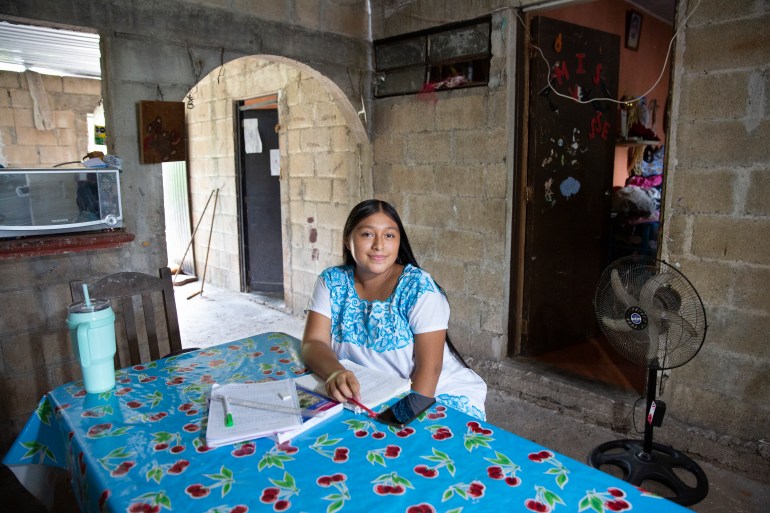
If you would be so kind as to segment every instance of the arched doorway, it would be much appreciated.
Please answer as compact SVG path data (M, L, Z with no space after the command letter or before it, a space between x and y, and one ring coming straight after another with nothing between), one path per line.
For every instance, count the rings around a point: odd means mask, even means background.
M336 243L344 218L352 205L371 193L371 181L368 161L370 150L364 127L355 110L337 85L316 71L303 64L283 58L264 56L251 56L228 62L205 77L191 90L194 108L187 110L189 195L192 226L200 222L194 242L196 271L200 277L206 264L206 282L229 290L248 291L244 278L245 244L250 244L243 232L242 184L239 178L237 128L239 109L247 100L275 94L277 110L275 129L278 139L280 212L280 232L283 273L283 298L286 309L291 312L301 311L310 293L315 276L326 266L338 263L341 245ZM218 191L218 204L214 216L210 205L208 212L202 212L212 191Z

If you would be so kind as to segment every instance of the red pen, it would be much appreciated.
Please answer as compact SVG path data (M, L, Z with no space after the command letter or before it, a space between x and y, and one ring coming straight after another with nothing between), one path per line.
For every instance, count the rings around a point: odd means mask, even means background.
M349 398L348 401L359 407L369 414L369 416L373 418L376 418L378 414L358 401L354 398Z

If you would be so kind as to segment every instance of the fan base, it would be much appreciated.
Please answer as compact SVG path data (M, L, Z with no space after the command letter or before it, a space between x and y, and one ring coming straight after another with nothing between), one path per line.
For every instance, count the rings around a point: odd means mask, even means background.
M652 450L648 452L644 450L644 442L637 440L616 440L599 445L589 454L588 463L599 470L603 466L615 466L622 470L624 475L623 480L637 486L650 481L661 484L673 492L674 496L666 496L669 500L684 506L692 505L701 501L708 493L708 479L700 467L686 455L664 444L652 443ZM674 470L690 475L695 481L695 486L690 486L681 479Z

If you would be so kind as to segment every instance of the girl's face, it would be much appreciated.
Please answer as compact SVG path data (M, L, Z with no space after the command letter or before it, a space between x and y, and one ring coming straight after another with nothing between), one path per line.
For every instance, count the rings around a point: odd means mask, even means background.
M382 212L378 212L365 218L353 229L349 238L346 243L356 263L356 271L371 274L379 274L389 270L395 264L400 244L400 233L397 225L392 219Z

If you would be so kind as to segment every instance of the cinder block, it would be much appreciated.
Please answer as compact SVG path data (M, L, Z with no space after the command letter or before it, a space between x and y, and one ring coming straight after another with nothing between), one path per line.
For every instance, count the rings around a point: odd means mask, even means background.
M14 145L12 146L6 146L4 149L5 156L7 159L7 165L10 167L39 167L41 162L38 154L38 150L36 146L28 145Z
M14 108L10 109L11 113L10 117L5 119L6 124L9 120L12 123L11 126L15 126L17 130L22 129L34 128L33 108Z
M424 164L450 162L454 160L453 156L454 154L453 149L455 145L452 134L444 132L429 132L414 134L406 139L406 158L407 162L417 164Z
M425 262L432 261L437 262L442 259L436 257L436 230L431 227L421 226L408 223L404 216L404 212L399 212L405 225L405 230L409 239L410 244L418 262L422 266Z
M390 137L379 137L374 140L374 149L373 153L375 163L380 164L401 164L404 160L406 152L406 142L405 138L396 136Z
M734 69L759 68L767 65L767 49L770 45L770 36L764 29L770 22L770 12L765 11L749 17L743 15L715 24L710 23L694 26L688 26L687 33L685 56L685 62L686 70L702 70L706 69L712 72L728 69ZM718 30L719 37L713 37Z
M335 205L328 202L318 203L316 207L317 215L316 222L319 227L323 227L332 230L336 229L341 231L343 228L350 210L352 206L348 204Z
M741 261L749 263L764 265L770 264L770 220L764 219L743 219L707 217L703 216L693 220L692 251L693 255L729 261Z
M331 151L336 152L348 152L355 151L357 147L356 143L352 138L350 129L346 126L334 126L330 128L331 140Z
M446 194L453 197L471 197L480 198L484 195L485 183L485 173L484 166L480 165L471 165L447 163L448 164L437 165L435 172L436 189L439 193Z
M412 133L431 132L436 129L436 121L435 108L432 103L420 101L413 96L404 96L400 103L393 104L388 117L391 118L390 129L387 133L395 134ZM377 132L379 136L382 133Z
M754 359L767 361L770 357L770 344L765 343L770 332L770 316L756 312L753 308L748 311L731 307L717 308L707 308L706 312L708 325L708 331L704 344L709 345L713 344L726 348L735 353L752 355Z
M389 171L389 180L392 184L394 191L400 191L412 194L430 194L434 189L435 176L434 175L433 166L427 165L392 165Z
M330 134L328 130L320 130L312 128L308 128L300 130L300 147L302 151L313 152L320 152L329 151L330 147Z
M766 141L770 139L770 120L765 119L759 122L751 131L747 133L747 126L741 121L711 121L680 123L677 141L677 161L686 162L689 167L694 168L709 169L731 167L750 166L767 161Z
M80 161L82 157L77 151L77 148L70 146L40 146L38 152L41 164L51 165L52 166L67 162Z
M347 204L347 201L350 195L349 190L348 182L344 179L332 179L332 202L336 204Z
M443 255L448 260L476 263L483 259L484 236L474 231L448 230L443 230L438 240L437 247L438 253Z
M41 290L27 288L23 289L13 290L0 294L0 302L3 306L3 313L0 317L0 334L18 333L41 328L46 325L48 312L45 311Z
M469 130L478 129L486 126L487 118L485 104L486 96L478 93L475 95L448 97L436 103L435 107L436 125L436 130L452 130L456 129L465 130Z
M749 215L770 216L770 169L749 172L749 182L746 194L745 213Z
M315 161L313 153L293 153L283 160L282 167L294 177L306 177L315 175Z
M672 261L679 265L678 270L683 273L692 284L706 305L710 307L729 307L735 272L734 265L730 262L720 262L709 261L688 257L678 257Z
M699 120L741 119L746 116L749 107L748 88L748 72L743 71L739 72L711 73L694 73L686 76L682 88L681 119ZM719 101L712 100L719 97Z
M13 72L7 71L0 71L0 88L14 89L18 89L21 87L19 79L20 75L21 74Z
M33 106L32 100L28 90L26 89L10 89L11 104L12 108L26 108L31 109Z
M449 262L442 259L439 254L438 258L423 259L418 255L417 257L421 267L430 273L434 279L444 290L450 297L456 293L461 294L465 294L465 268L463 264L459 262Z
M293 130L312 127L314 126L315 110L315 104L302 103L291 107L289 111L289 117L287 121L287 126Z
M508 174L514 172L508 168L508 163L495 163L484 166L484 177L483 181L484 187L484 195L488 198L508 198Z
M454 154L458 162L475 163L499 163L504 162L507 154L507 132L503 129L490 129L488 130L468 131L461 134L455 134L455 143Z
M737 184L737 178L736 173L730 170L723 170L703 171L691 169L686 170L678 169L673 175L673 187L671 191L677 199L676 207L687 212L717 214L728 214L733 212L735 208L733 201Z
M15 114L14 110L9 107L0 107L0 126L5 127L14 127L15 123Z
M454 221L453 202L451 197L447 196L415 194L407 196L407 202L409 214L409 221L413 224L437 228L446 228L455 225Z
M65 93L79 95L87 95L101 97L102 95L102 81L99 79L93 79L70 77L62 77L61 82L61 90Z
M52 75L41 74L42 82L46 93L54 93L63 91L62 78L63 77Z
M354 176L356 154L352 152L336 152L332 153L321 153L315 155L316 173L319 177L329 177L345 179Z
M502 269L491 269L478 265L469 266L466 275L466 289L469 296L478 298L490 302L491 298L501 298L505 295L503 290L505 283Z
M56 137L53 131L49 131L37 130L33 128L24 128L20 127L16 129L19 144L22 145L47 146L56 146L57 142Z
M451 332L454 333L454 329L461 326L462 328L466 329L469 334L474 335L478 334L481 328L481 312L482 304L478 299L459 294L454 294L449 299L450 306L451 310L450 325Z
M770 289L770 268L753 267L744 265L735 270L735 283L733 293L733 305L738 308L748 310L757 313L761 312L770 315L770 296L767 294Z
M307 201L330 202L332 198L332 180L319 178L303 178L303 198Z
M301 79L299 87L299 96L300 102L312 104L318 102L328 102L332 100L331 96L326 88L318 82L315 78L308 74L303 72L301 75Z
M455 227L463 229L469 229L492 236L497 236L505 232L505 225L507 214L505 201L502 199L487 199L483 201L472 198L456 198L454 201L456 216Z
M507 322L504 318L502 305L498 303L493 303L483 302L481 310L481 329L486 332L493 333L500 335L506 332L504 327Z
M335 103L330 101L331 102L319 102L315 104L315 127L330 127L344 125L344 119L339 109Z

